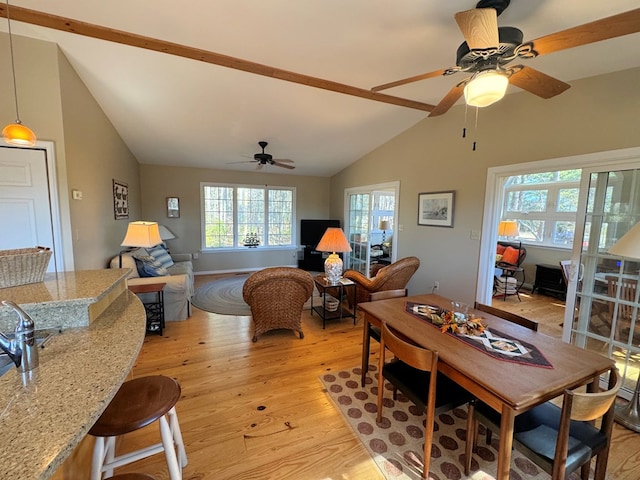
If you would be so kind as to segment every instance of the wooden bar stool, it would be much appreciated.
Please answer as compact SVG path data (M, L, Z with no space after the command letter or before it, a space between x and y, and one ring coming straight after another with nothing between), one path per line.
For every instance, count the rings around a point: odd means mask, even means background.
M147 376L125 382L97 421L88 432L96 438L93 454L91 480L98 480L112 476L114 469L164 451L171 480L182 480L182 469L188 463L176 413L175 406L181 395L181 388L174 379L164 376ZM162 442L117 457L115 453L116 437L139 429L151 424L158 419Z

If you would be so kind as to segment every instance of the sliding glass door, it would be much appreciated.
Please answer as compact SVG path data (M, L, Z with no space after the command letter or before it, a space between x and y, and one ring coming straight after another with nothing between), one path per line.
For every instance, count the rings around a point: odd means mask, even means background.
M571 263L568 268L569 280L563 338L581 347L595 351L614 359L625 378L626 391L634 389L637 380L640 363L640 322L637 317L640 312L640 289L636 288L640 269L640 259L621 257L608 253L609 248L640 220L640 161L630 165L611 166L607 171L595 168L583 170L580 192L579 212Z

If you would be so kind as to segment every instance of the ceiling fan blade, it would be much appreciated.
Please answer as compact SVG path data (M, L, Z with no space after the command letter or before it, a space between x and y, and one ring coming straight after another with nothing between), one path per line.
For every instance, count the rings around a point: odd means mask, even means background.
M288 159L273 159L273 161L278 162L290 163L294 163L294 160Z
M499 47L499 39L497 17L497 11L493 8L478 8L456 13L454 17L468 45L471 50L494 48Z
M429 116L430 117L441 115L447 112L458 100L462 96L464 89L465 82L462 82L452 88L439 103L431 112Z
M400 80L377 86L370 89L373 91L379 91L403 85L430 78L444 75L448 68L439 70L414 76L410 77Z
M542 55L551 53L562 50L567 49L635 33L640 32L640 8L632 10L561 31L536 39L531 42L538 55Z
M561 93L570 88L570 85L564 82L539 71L530 67L523 66L520 70L512 74L509 78L510 83L524 90L546 99L551 98Z
M255 163L255 161L254 160L251 160L247 161L243 161L229 162L224 163L226 164L234 164L251 163Z
M295 169L295 166L284 164L274 160L272 164L276 166L285 168L290 169Z

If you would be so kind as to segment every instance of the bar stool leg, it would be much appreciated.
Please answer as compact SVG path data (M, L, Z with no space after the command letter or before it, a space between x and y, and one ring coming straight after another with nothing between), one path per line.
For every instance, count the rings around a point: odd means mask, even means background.
M174 436L165 415L159 418L160 432L168 467L170 478L172 480L182 480L182 471L178 463L176 452L174 445Z
M106 441L106 445L105 456L104 464L110 464L115 460L116 437L107 437ZM104 474L102 478L108 478L113 476L113 467L108 469L104 470Z
M105 452L105 437L96 437L95 442L92 459L91 480L101 480L102 474L101 469L101 465L103 464Z
M187 465L188 462L181 432L179 425L177 414L174 406L168 413L171 431L173 432L173 438L177 449L179 460L180 467L183 468Z

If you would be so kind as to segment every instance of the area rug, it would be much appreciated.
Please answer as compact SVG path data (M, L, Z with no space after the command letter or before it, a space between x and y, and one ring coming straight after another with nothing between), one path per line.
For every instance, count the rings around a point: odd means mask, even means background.
M240 274L233 276L217 279L207 283L197 288L192 299L192 305L202 310L213 313L229 315L244 316L251 316L251 310L248 304L243 300L242 293L243 285L250 274ZM314 288L314 305L319 305L322 300L318 296L318 292ZM308 300L303 308L310 309L311 304L311 300Z
M423 465L424 413L420 411L405 397L399 392L397 401L393 401L391 391L385 392L383 419L380 424L376 424L377 404L377 393L376 366L370 366L374 369L369 374L365 388L360 387L360 367L326 373L320 378L329 396L368 451L386 479L391 480L420 479ZM498 435L494 433L491 447L485 444L484 435L479 435L477 452L473 453L472 469L468 477L464 475L464 453L466 433L466 408L458 408L436 417L430 467L430 480L457 480L461 479L494 480L497 466ZM512 455L510 480L549 480L549 476L533 463L514 450Z

